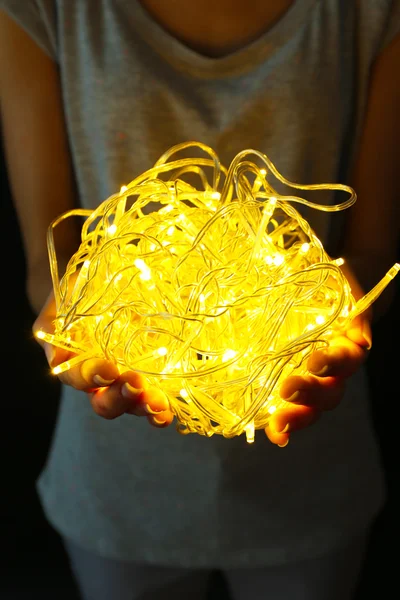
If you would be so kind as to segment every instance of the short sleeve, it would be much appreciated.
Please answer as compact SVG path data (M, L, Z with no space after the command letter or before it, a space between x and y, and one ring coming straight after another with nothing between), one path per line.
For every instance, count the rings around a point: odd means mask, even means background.
M57 33L56 0L0 0L0 8L22 28L28 33L28 34L49 57L57 62Z

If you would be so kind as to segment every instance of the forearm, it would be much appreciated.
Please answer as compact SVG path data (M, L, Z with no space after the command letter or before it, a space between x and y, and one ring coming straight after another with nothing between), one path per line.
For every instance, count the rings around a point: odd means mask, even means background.
M47 230L51 222L62 213L75 208L77 199L64 117L59 76L56 64L14 23L0 11L0 104L2 131L10 184L22 235L27 266L27 288L29 300L37 312L51 289L51 285L46 238ZM55 229L55 241L57 252L61 257L60 273L65 265L66 260L75 252L79 243L79 232L77 220L68 219ZM26 76L32 73L36 76Z
M364 123L363 132L350 183L354 187L358 198L356 204L350 209L342 254L348 261L366 293L381 279L397 260L400 229L400 197L398 189L398 176L400 169L399 155L397 151L398 142L400 138L400 72L398 68L400 61L400 38L397 38L377 60L371 75L369 97ZM374 320L382 316L389 307L394 293L394 286L390 284L373 308Z

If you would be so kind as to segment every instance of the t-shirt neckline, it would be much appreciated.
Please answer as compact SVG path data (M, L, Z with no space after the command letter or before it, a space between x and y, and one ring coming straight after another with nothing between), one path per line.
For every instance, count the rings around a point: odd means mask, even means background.
M221 58L210 58L193 50L180 41L158 24L146 10L138 0L133 3L134 9L132 15L133 24L140 37L168 62L173 66L193 76L207 78L217 78L241 75L254 68L259 64L267 60L292 38L304 25L313 7L319 0L295 0L282 17L257 39L246 46Z

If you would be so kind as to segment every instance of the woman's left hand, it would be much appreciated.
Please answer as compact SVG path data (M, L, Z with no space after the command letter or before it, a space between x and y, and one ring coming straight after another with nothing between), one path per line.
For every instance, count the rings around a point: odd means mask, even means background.
M328 348L315 351L308 359L308 365L309 374L302 376L291 376L284 381L280 390L280 396L289 403L286 407L277 410L271 417L265 432L271 442L280 446L287 445L291 433L315 423L321 416L324 411L331 410L338 406L344 395L346 380L358 370L367 357L372 343L371 322L371 311L367 311L354 319L345 333L333 338ZM352 293L356 300L363 296L363 292L351 269L346 265L344 270L351 287Z

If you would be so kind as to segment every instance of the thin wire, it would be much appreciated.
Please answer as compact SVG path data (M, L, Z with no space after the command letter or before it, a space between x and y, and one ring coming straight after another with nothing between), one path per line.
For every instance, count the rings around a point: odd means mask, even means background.
M354 316L368 307L400 269L396 264L377 286L357 304L338 263L329 257L308 223L290 203L300 203L315 209L332 212L349 208L356 200L354 189L336 184L298 185L285 179L266 156L257 151L244 151L237 155L227 171L221 164L216 154L205 145L191 142L171 148L155 165L97 207L94 211L76 210L62 215L51 224L48 234L49 256L57 309L54 335L38 331L38 336L73 353L70 359L53 370L59 374L89 357L103 357L115 363L120 371L133 370L145 374L150 385L159 386L167 395L181 433L218 434L231 437L245 433L249 442L254 441L254 431L266 426L272 413L285 403L279 396L280 383L288 376L306 374L306 360L315 349L327 346L335 331L345 328ZM60 283L53 233L55 227L69 216L86 216L80 248L70 261ZM339 204L322 206L295 196L280 196L266 179L269 174L295 190L345 191L349 199ZM176 158L177 154L188 149L201 149L209 158ZM142 211L152 201L162 205L157 211L147 214ZM252 154L259 164L249 161Z

